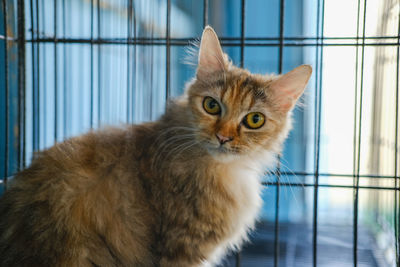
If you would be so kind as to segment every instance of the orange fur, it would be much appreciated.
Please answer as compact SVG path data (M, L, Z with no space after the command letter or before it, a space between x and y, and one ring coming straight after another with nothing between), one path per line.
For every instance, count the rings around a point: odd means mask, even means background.
M212 74L204 70L190 83L184 95L170 104L164 116L156 122L95 131L65 141L36 154L30 166L16 175L10 188L0 200L0 266L199 266L205 264L216 264L228 250L238 248L245 239L247 232L253 228L257 213L261 205L259 176L267 165L271 165L276 154L280 153L282 144L290 127L290 111L282 111L276 94L271 86L277 77L250 74L248 71L232 66L223 55L218 60L202 62L215 62ZM258 111L266 116L266 124L259 129L247 129L242 122L244 116L251 111ZM201 105L205 96L211 96L221 104L222 111L220 115L209 115ZM216 137L217 133L234 138L229 142L220 146ZM206 56L211 53L205 49L201 55ZM207 28L204 33L212 34L211 29ZM204 34L202 42L209 42ZM211 47L220 47L214 43Z

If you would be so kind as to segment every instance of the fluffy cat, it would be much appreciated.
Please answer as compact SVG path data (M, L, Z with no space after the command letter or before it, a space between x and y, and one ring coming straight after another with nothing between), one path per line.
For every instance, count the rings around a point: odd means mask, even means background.
M183 96L170 103L166 112L158 121L137 125L93 131L81 136L69 139L35 155L30 166L16 175L12 184L0 200L0 266L169 266L178 267L216 265L228 250L239 248L246 237L246 233L253 228L262 201L260 197L261 184L259 179L266 167L273 165L291 126L291 111L304 90L312 71L310 66L303 65L284 75L278 76L257 75L232 65L222 51L217 36L211 27L206 27L202 35L196 77L189 83Z

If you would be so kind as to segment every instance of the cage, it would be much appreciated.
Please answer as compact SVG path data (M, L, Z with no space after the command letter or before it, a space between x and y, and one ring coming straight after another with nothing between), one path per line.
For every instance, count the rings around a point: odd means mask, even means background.
M199 37L204 26L209 24L217 30L223 47L235 64L258 73L283 73L302 63L312 64L314 71L302 104L294 111L295 125L276 170L264 179L264 205L258 227L241 251L225 260L223 266L399 266L399 109L399 92L400 2L393 0L201 0L1 0L0 16L0 192L5 190L14 173L28 165L33 152L50 146L64 139L107 124L138 123L155 119L164 111L167 100L182 93L185 84L194 74L195 70L184 63L187 46Z

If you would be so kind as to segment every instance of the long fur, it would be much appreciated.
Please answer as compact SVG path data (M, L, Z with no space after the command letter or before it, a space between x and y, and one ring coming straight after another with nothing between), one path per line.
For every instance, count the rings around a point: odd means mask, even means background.
M69 139L37 154L29 167L16 175L12 185L0 200L0 266L168 266L179 267L216 265L228 251L238 249L247 238L247 233L253 228L262 202L260 197L261 185L259 178L268 166L273 166L275 157L279 152L291 126L290 111L282 112L274 99L274 92L268 88L274 77L255 75L226 63L224 71L210 74L207 78L195 78L188 86L183 96L171 103L163 117L155 122L93 131L81 136ZM265 126L257 130L246 129L241 122L244 115L255 108L267 116ZM220 101L222 112L219 116L207 114L202 105L205 96L211 96ZM232 136L232 141L221 147L215 136L217 132Z

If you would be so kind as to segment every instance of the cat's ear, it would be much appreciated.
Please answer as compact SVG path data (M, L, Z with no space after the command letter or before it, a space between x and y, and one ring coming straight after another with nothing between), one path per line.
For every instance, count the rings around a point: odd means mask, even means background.
M203 32L201 40L198 61L197 73L196 74L198 78L206 77L208 74L226 70L225 69L225 65L224 56L217 36L214 30L210 26L206 26Z
M274 97L274 99L282 111L286 112L290 110L295 106L296 102L303 92L307 84L312 72L312 69L310 65L302 65L298 67L274 80L270 85L270 90L272 90Z

